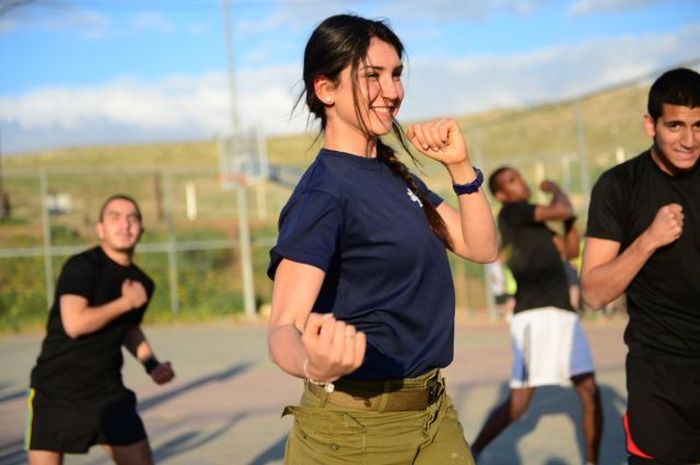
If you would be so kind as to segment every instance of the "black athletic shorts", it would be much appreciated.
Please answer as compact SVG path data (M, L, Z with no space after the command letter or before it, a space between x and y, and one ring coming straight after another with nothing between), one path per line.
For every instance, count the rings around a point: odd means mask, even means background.
M73 401L53 397L33 388L29 390L27 401L28 407L25 437L25 450L46 450L64 453L85 453L93 444L104 444L118 446L124 446L134 444L147 438L143 424L136 410L136 398L133 392L128 390L122 393L97 400L83 400Z
M627 413L629 428L628 446L632 440L640 452L654 458L646 462L633 455L630 459L629 464L644 463L670 465L700 464L700 367L680 366L648 361L636 356L628 355L626 363L628 398L628 408Z

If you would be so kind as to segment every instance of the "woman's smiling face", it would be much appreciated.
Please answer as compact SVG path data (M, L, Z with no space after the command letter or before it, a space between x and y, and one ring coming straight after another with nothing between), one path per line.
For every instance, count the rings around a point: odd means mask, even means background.
M358 64L357 78L353 86L352 66L348 65L341 73L334 94L333 115L329 114L328 124L334 126L333 130L340 130L372 137L386 134L391 130L393 121L397 114L404 96L404 91L401 79L403 64L395 48L387 42L372 37L366 58Z

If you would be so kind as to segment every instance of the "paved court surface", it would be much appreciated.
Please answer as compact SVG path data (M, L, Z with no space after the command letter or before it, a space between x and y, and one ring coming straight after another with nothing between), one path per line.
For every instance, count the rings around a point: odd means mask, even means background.
M221 322L202 325L146 328L146 332L160 358L172 361L177 374L176 381L166 387L154 386L130 356L126 356L125 381L138 395L142 416L150 436L157 463L172 465L281 465L285 437L292 419L279 417L283 406L296 403L301 391L301 382L284 374L267 359L264 324L237 324ZM570 388L548 387L537 391L530 411L484 451L480 465L578 465L583 463L581 447L580 415L577 397ZM456 329L455 360L445 372L450 393L460 414L468 441L472 440L491 408L506 395L510 361L509 339L506 323L459 322ZM22 442L25 417L25 395L29 371L38 353L42 334L0 336L0 465L25 464ZM591 343L605 410L605 429L602 447L602 465L624 465L625 461L621 415L625 407L623 321L587 321L584 327ZM94 447L88 455L68 455L65 464L98 465L111 463L99 447Z

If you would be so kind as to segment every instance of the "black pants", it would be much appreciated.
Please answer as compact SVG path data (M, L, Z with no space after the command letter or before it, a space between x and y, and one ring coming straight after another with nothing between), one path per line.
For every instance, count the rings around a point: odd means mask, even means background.
M629 354L626 362L627 374L629 431L632 439L638 448L646 454L653 457L653 460L630 455L629 465L684 465L700 463L700 367L679 366L650 361Z

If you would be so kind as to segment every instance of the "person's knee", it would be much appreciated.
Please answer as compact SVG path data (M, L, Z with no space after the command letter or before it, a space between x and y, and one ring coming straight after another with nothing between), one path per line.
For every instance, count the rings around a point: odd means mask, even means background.
M521 392L515 391L511 394L510 405L510 412L511 420L515 420L522 416L528 409L531 403L532 395L530 392L525 391Z
M105 448L114 461L117 465L153 465L152 454L148 440L144 440L135 444L127 446L113 446L105 445Z

